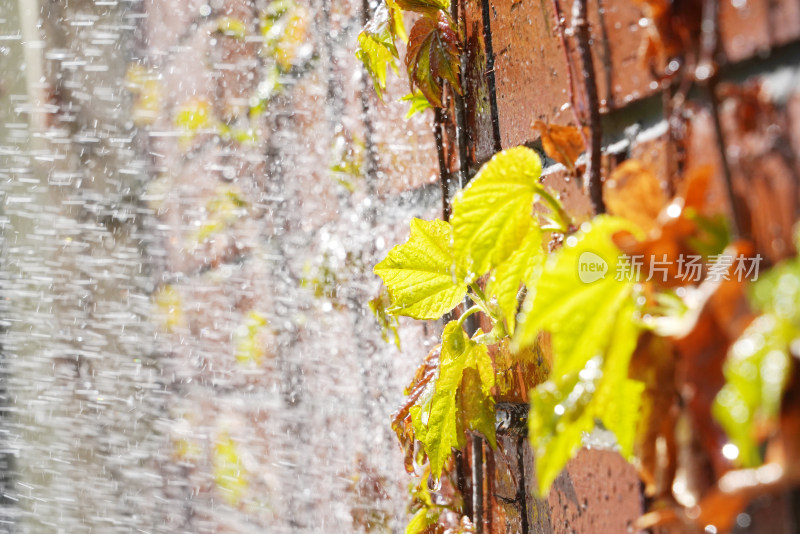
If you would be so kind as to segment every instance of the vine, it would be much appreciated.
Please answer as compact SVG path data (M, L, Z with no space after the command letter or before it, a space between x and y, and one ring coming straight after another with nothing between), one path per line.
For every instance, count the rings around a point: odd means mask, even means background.
M466 451L469 435L482 435L493 449L497 446L496 406L509 389L520 388L519 397L529 403L528 438L533 451L538 493L544 494L595 428L613 432L619 452L637 467L652 508L637 524L637 529L680 520L727 530L746 503L761 491L773 492L800 482L796 450L800 450L800 413L790 402L799 376L793 357L799 356L800 318L794 304L800 296L800 259L787 260L759 278L760 255L738 238L737 223L717 214L706 202L712 168L698 168L683 177L680 194L668 200L655 176L641 162L626 160L601 184L599 106L595 87L588 87L589 132L536 122L546 153L577 177L580 171L576 161L590 139L587 184L597 215L587 221L576 221L552 190L541 182L542 163L535 151L521 146L497 153L453 200L450 221L412 219L408 242L395 246L373 270L385 284L383 328L399 315L427 321L456 316L444 326L440 344L429 353L406 390L407 399L391 420L410 472L422 471L423 481L412 489L414 515L407 533L481 530L463 515L464 503L457 491L454 451ZM397 39L405 40L403 10L419 15L410 33L405 60L415 106L441 108L445 84L460 95L458 34L446 0L385 0L359 37L359 52L379 94L385 89L387 68L397 71ZM673 484L684 457L697 447L714 479L694 480L679 492ZM575 26L583 69L592 71L584 0L575 0ZM645 60L675 53L666 32L650 34ZM534 386L509 376L508 370L523 364L536 366ZM463 323L478 314L485 329L469 334ZM563 43L563 22L554 3ZM646 0L650 9L662 5L658 0ZM370 305L379 313L377 298Z
M654 401L672 386L652 382L664 352L646 348L645 341L655 339L678 346L701 329L708 314L743 300L745 282L735 282L735 270L753 270L754 265L741 244L729 244L726 220L712 215L704 200L709 176L708 168L687 177L688 188L654 214L651 205L613 202L621 192L610 188L611 212L576 225L555 194L540 182L541 164L535 151L521 146L496 154L453 201L452 222L412 219L408 242L394 247L374 269L387 287L390 303L386 313L424 320L438 319L456 308L460 316L444 326L440 345L426 359L407 391L407 402L396 415L392 424L405 450L408 470L427 462L427 473L435 482L448 472L453 450L464 450L468 433L479 433L495 448L495 407L499 377L496 370L501 358L517 363L548 334L549 374L530 391L529 438L534 454L539 493L547 493L553 481L582 445L585 436L598 427L614 432L620 452L639 467L645 483L656 478L648 452L658 415L653 413ZM730 438L718 444L735 466L759 466L759 447L778 423L780 399L792 367L789 346L800 334L796 313L787 311L796 294L787 296L776 289L782 273L791 272L792 280L800 281L800 262L793 260L756 284L756 306L764 312L733 346L725 371L727 383L712 405L704 406L722 425ZM609 188L629 186L649 194L654 178L641 164L630 162L609 178ZM702 277L688 283L677 269L679 254L700 257ZM491 328L469 336L462 326L467 316L480 313ZM542 244L560 237L565 245L547 254ZM642 257L644 262L638 271L628 272L632 259ZM671 267L659 267L668 257L675 260Z

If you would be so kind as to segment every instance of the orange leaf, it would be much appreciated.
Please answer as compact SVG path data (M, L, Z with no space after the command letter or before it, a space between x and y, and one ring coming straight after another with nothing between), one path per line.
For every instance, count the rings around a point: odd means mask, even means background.
M658 216L667 203L667 198L658 180L653 173L636 160L627 160L617 167L603 185L603 197L609 213L623 217L635 223L648 233L654 228Z
M551 158L567 167L572 172L574 172L575 162L580 155L585 149L584 141L581 132L577 128L570 126L563 126L552 124L547 124L538 120L534 123L533 127L540 132L542 142L545 153Z

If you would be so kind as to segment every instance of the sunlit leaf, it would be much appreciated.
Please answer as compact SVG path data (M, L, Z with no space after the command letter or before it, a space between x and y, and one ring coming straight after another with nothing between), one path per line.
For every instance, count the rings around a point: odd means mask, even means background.
M439 510L423 507L418 510L412 518L406 528L406 534L420 534L426 531L427 528L437 523L441 512Z
M529 288L521 313L513 344L516 349L532 344L538 332L551 331L554 354L553 372L557 377L580 371L592 357L602 353L610 338L616 315L632 293L634 282L617 276L621 252L611 239L614 234L624 229L641 237L641 231L626 220L609 216L600 216L585 225L590 227L567 239L564 246L547 261L535 285Z
M433 107L442 107L442 96L443 88L439 79L446 80L457 93L461 94L460 75L460 59L458 35L443 12L439 12L439 16L435 18L424 17L417 20L411 30L405 60L406 66L411 84L419 89Z
M487 284L487 291L489 295L496 297L498 305L507 324L508 334L513 335L516 325L516 316L518 304L518 292L522 283L528 285L536 269L541 266L545 258L542 248L542 237L540 227L536 224L530 224L528 233L523 240L518 249L511 254L508 259L499 265Z
M396 39L400 39L403 43L407 43L408 37L405 26L404 17L404 13L401 7L398 5L396 0L385 0L385 4L390 13L390 29L392 36Z
M602 352L585 362L581 369L574 369L565 374L553 373L552 378L531 391L531 412L529 418L529 437L535 452L537 481L539 492L545 495L556 477L581 447L584 434L594 429L596 421L601 421L604 427L616 435L621 453L628 458L632 455L644 383L628 379L628 366L638 338L639 328L633 319L633 302L628 300L615 317L608 318L612 327Z
M355 55L364 65L373 82L376 93L381 99L386 86L386 76L389 66L397 75L399 72L396 61L398 57L398 52L396 48L392 29L394 20L385 4L381 2L370 20L358 36L359 47Z
M525 147L517 147L499 153L486 163L463 191L455 199L453 205L454 249L457 261L470 275L473 280L505 262L513 252L519 248L532 227L537 224L532 215L534 197L541 187L538 181L541 173L541 161L536 152Z
M594 428L594 414L587 408L599 373L595 371L587 380L581 380L577 372L542 384L530 392L529 438L534 451L536 474L539 493L543 495L547 493L552 483L581 445L583 436Z
M392 300L392 307L387 311L399 315L404 315L420 319L437 319L460 303L466 293L467 285L456 277L452 248L452 228L449 223L440 220L428 221L413 219L410 224L411 230L409 240L404 244L395 246L383 261L374 267L374 272L383 279Z
M471 340L456 321L451 321L443 331L439 373L430 402L412 411L417 438L423 443L430 462L431 474L438 479L443 468L452 453L452 449L464 447L464 429L482 432L493 447L495 446L494 403L490 391L494 384L494 374L491 360L486 347Z

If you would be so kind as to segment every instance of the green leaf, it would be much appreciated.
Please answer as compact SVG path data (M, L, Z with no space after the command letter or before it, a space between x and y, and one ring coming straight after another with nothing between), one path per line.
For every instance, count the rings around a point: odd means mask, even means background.
M487 285L487 292L492 296L496 297L499 309L506 320L508 333L513 336L518 303L518 295L520 284L531 285L533 275L542 264L545 256L542 250L542 237L540 227L536 224L531 224L528 231L519 248L512 253L507 260L498 266Z
M456 276L452 250L452 228L449 223L440 220L428 221L413 219L410 225L411 230L409 240L404 244L395 246L383 261L374 267L374 272L383 279L392 301L392 307L386 311L395 314L408 316L419 319L436 319L451 310L463 300L468 286Z
M800 328L800 306L796 306L800 299L800 261L797 257L782 262L775 266L768 272L764 274L751 286L750 297L751 302L761 311L774 314L789 321Z
M793 362L788 350L790 344L800 336L800 331L785 318L771 314L765 314L755 319L730 349L724 368L726 383L717 395L712 410L713 415L721 424L731 441L738 449L737 463L745 467L755 467L762 462L759 448L765 429L772 429L776 426L781 400Z
M643 384L627 379L630 359L637 343L640 327L635 317L636 306L633 296L634 282L615 280L620 253L611 238L615 233L624 229L640 236L640 230L627 220L606 216L598 216L578 234L568 238L564 246L544 265L541 276L530 285L513 343L515 351L532 344L539 332L549 330L553 349L553 364L551 379L537 387L531 394L530 439L535 451L537 476L540 492L546 493L552 482L581 445L583 433L591 431L597 419L616 435L623 455L631 456Z
M631 357L636 347L641 328L633 318L635 307L632 300L627 302L616 318L610 345L603 361L602 369L603 377L593 402L596 407L597 416L602 422L606 429L614 433L617 439L621 454L628 459L632 458L636 432L636 425L639 419L642 394L644 390L644 383L627 378Z
M529 436L534 453L537 484L540 495L546 495L552 483L570 459L580 449L583 434L591 431L594 427L593 411L587 409L599 372L595 370L593 374L588 374L587 379L581 379L577 373L552 381L543 382L530 393Z
M407 526L406 530L406 534L422 534L428 527L437 523L440 515L440 510L424 507L416 512Z
M583 224L584 230L567 238L564 246L548 260L536 284L530 287L518 319L520 323L514 336L512 347L515 352L533 343L540 331L551 331L554 356L553 372L556 377L580 371L592 357L602 354L608 345L619 311L631 296L635 282L615 279L621 252L612 241L612 236L619 231L626 230L640 237L642 232L627 220L609 216L598 216L592 222ZM605 274L601 273L594 269L605 269Z
M405 60L410 82L417 87L433 107L442 107L442 94L443 90L440 80L446 80L457 93L461 94L460 77L460 59L458 35L443 12L439 12L438 18L423 17L417 20L410 32Z
M438 479L454 448L461 448L465 445L464 428L483 433L492 446L496 446L494 419L494 401L491 395L491 389L494 384L494 373L487 347L470 340L457 321L450 321L443 330L439 373L430 402L424 401L410 410L417 440L422 442L429 459L432 477Z
M386 0L385 4L389 12L390 20L390 30L391 34L395 40L399 38L403 43L407 43L408 37L405 27L403 10L399 6L395 0Z
M431 106L427 99L419 90L415 90L415 91L404 96L399 100L410 102L410 106L409 110L405 116L407 120L417 113L420 113L431 108Z
M376 93L382 99L386 84L387 70L390 66L395 73L399 74L396 60L399 56L395 45L394 36L396 21L390 14L385 3L380 3L373 16L357 38L359 47L355 55L364 65L373 82Z
M536 223L532 216L533 203L536 194L542 187L538 182L541 172L541 161L536 152L525 147L516 147L497 154L483 166L467 187L456 198L453 205L454 249L457 261L469 273L471 279L477 278L506 261L521 244Z

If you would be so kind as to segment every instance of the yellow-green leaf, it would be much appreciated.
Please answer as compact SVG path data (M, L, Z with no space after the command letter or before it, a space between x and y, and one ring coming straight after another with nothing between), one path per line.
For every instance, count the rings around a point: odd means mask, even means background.
M618 267L622 253L612 241L612 236L619 231L626 230L640 237L642 232L627 220L609 216L598 216L590 223L585 223L581 232L567 238L564 246L545 263L541 276L529 289L518 320L519 324L513 340L513 350L517 351L532 344L539 332L547 330L551 333L554 357L553 372L556 377L580 371L592 357L602 354L608 345L619 310L631 296L634 282L621 277L617 280Z
M385 4L381 2L370 20L357 38L359 47L355 55L364 65L373 82L376 93L381 98L386 86L387 70L390 66L395 73L399 74L397 64L398 52L395 45L393 29L396 23Z
M453 205L454 249L457 261L469 272L471 280L479 277L506 261L520 246L530 231L531 226L537 224L532 215L534 197L541 187L538 181L541 173L541 162L536 152L525 147L515 147L495 155L478 173L469 184L455 199Z
M534 452L535 466L538 490L541 495L547 494L552 483L570 459L581 447L583 434L591 431L594 427L593 412L586 408L591 400L591 393L599 376L596 361L588 370L582 379L577 373L541 384L530 392L529 437Z
M531 224L527 234L518 248L501 264L497 268L487 284L487 292L492 296L496 297L498 306L506 322L509 335L513 335L516 325L516 316L518 304L518 294L521 284L531 285L532 277L536 271L543 263L545 256L542 250L542 237L540 227L536 224Z
M599 215L577 235L568 237L564 246L543 267L541 276L530 285L513 343L515 350L531 345L540 331L550 332L553 351L553 365L550 379L531 392L530 439L535 451L537 476L540 492L546 493L552 482L581 445L583 433L591 431L597 419L616 435L623 455L631 456L639 405L643 385L628 378L628 367L638 339L640 328L635 318L634 283L623 277L616 278L621 253L611 239L621 229L641 236L641 231L627 220Z
M467 285L456 275L452 249L452 228L449 223L440 220L428 221L413 218L410 225L410 237L406 243L395 246L383 261L374 267L374 272L383 279L392 301L392 307L386 311L394 314L404 315L419 319L437 319L460 303L466 293Z
M452 321L446 325L442 335L439 375L435 383L435 389L429 400L411 409L416 438L423 443L430 462L432 476L438 479L444 466L452 454L452 449L464 447L464 429L481 432L495 447L494 404L490 391L495 382L491 359L486 346L476 343L469 338L457 321Z

